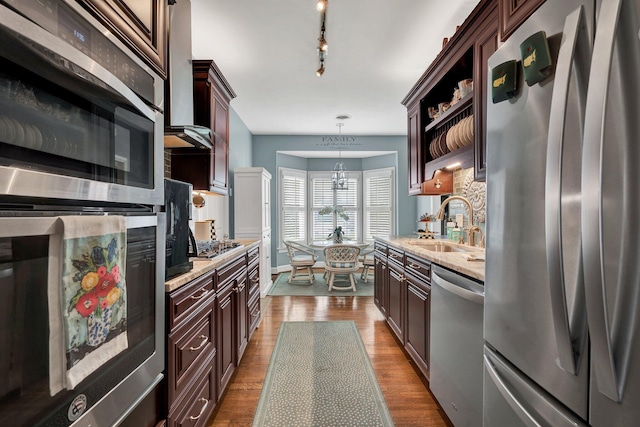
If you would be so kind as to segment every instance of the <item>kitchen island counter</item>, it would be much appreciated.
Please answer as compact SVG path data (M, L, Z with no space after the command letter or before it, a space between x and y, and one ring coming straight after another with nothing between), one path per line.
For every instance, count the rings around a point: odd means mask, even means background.
M449 240L443 239L419 239L414 236L400 236L391 238L381 237L375 237L376 240L401 249L406 252L453 270L470 277L484 282L485 274L485 261L471 260L468 259L480 258L484 259L485 249L456 243ZM427 249L428 245L442 244L463 250L463 252L440 252Z
M233 241L244 245L234 248L222 254L210 259L192 258L193 264L193 270L175 277L165 282L165 292L171 292L177 290L182 286L203 275L242 253L259 246L261 240L251 239L237 239Z

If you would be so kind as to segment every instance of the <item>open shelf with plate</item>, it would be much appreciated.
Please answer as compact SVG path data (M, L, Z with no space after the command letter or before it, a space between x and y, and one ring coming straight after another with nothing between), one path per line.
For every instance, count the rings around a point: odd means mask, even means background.
M497 0L481 0L469 16L444 45L442 50L402 102L408 110L409 177L409 195L436 195L452 193L452 186L441 184L452 179L452 171L444 168L453 165L464 168L475 167L475 180L484 180L484 153L484 107L487 97L487 59L497 49L498 19ZM472 87L469 93L460 93L467 90L470 83Z

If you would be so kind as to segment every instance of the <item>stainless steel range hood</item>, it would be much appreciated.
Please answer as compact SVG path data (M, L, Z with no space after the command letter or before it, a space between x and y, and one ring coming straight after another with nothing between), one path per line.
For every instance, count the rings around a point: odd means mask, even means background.
M168 149L179 148L214 149L211 140L211 130L205 127L194 125L193 83L191 25L191 0L178 0L173 4L169 6L170 23L169 36L169 59L167 104L165 108L165 118L168 125L165 128L164 147Z
M213 145L211 141L211 129L202 126L190 125L184 125L182 126L171 126L165 128L164 139L164 148L170 149L173 148L182 148L213 149Z

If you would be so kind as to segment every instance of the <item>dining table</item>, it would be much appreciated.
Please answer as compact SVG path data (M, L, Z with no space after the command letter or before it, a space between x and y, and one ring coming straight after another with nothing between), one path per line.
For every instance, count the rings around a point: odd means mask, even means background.
M323 250L327 247L336 244L332 239L328 239L324 240L314 240L308 243L308 246L314 249L319 250ZM359 247L361 251L367 248L372 245L372 243L366 242L361 242L354 240L344 240L338 244L349 245L353 245Z

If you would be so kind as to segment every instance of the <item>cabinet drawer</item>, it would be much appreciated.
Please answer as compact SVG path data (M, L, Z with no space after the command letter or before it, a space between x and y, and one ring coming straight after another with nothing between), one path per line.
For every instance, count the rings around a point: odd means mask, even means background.
M386 244L376 241L374 243L374 249L377 253L378 252L386 257L388 252L388 247Z
M215 294L214 289L213 273L208 273L183 286L177 290L169 294L168 301L169 330L184 320L198 308L194 306L199 302L204 300Z
M250 249L247 253L247 264L249 265L249 269L250 269L254 266L252 265L257 265L259 262L259 246L256 247L252 249Z
M249 299L255 292L259 291L260 285L260 273L259 266L257 265L249 270L248 277L249 295Z
M252 298L251 296L247 305L248 309L249 322L249 330L250 336L256 328L260 320L261 316L261 312L260 297L259 293L256 293Z
M202 303L202 309L176 329L171 331L168 337L168 353L169 401L173 402L183 393L193 378L196 371L202 366L205 361L215 354L215 298L212 297Z
M394 263L401 268L403 268L402 267L404 263L404 252L401 250L392 247L388 247L388 261L389 263L393 262Z
M192 384L187 394L177 403L170 407L167 426L169 427L204 427L208 425L208 420L216 406L217 401L216 392L216 380L215 373L216 359L214 356L206 365L204 370L197 374L197 379Z
M238 257L233 259L220 267L216 271L216 289L219 290L224 287L228 285L228 283L237 277L237 275L242 274L242 272L246 272L246 262L245 255L243 254Z
M405 267L405 273L416 278L420 281L423 281L430 284L431 276L431 263L428 261L410 254L406 254Z

